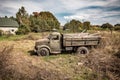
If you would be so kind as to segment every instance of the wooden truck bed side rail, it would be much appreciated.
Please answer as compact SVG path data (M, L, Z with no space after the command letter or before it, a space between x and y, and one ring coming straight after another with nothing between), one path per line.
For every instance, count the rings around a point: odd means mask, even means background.
M72 38L64 38L63 41L63 46L87 46L98 45L99 43L99 39L84 39L78 38L80 39Z

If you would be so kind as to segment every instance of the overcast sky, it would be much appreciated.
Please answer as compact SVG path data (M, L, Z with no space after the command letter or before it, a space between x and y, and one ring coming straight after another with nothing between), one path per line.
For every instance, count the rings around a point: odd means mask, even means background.
M82 21L80 22L86 21L90 21L92 25L93 24L100 24L100 25L104 23L108 22L112 24L120 23L120 0L0 0L0 16L15 16L16 13L21 6L24 6L26 10L30 15L31 13L37 11L37 12L44 11L49 11L53 13L60 22L62 25L68 21L70 21L72 19L76 19Z

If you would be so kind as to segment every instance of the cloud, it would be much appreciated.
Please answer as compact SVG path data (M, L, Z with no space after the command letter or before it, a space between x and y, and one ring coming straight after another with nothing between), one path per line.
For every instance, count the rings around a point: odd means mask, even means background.
M87 4L85 7L85 3L83 7L81 7L77 8L74 14L69 16L64 16L64 18L68 20L69 19L75 19L87 21L90 21L94 24L101 24L106 22L110 22L110 23L114 24L119 22L120 24L120 19L116 18L120 16L119 13L120 15L120 6L118 4L118 0L86 0L85 2L87 1L86 5Z
M106 7L108 8L107 11L120 11L120 6L109 6L111 7Z
M80 10L84 10L87 9L85 10L90 9L103 9L105 7L99 6L87 6L89 7L80 8ZM78 8L78 10L79 10L79 9Z
M75 19L79 20L83 20L89 17L88 15L73 15L71 16L64 16L65 19L70 20Z
M53 13L62 24L66 23L69 20L73 19L77 19L81 21L88 21L88 20L92 22L92 24L103 24L105 22L109 22L113 24L117 23L119 22L120 24L120 19L118 19L120 12L120 1L118 0L0 0L0 16L15 16L16 13L21 6L24 6L28 13L31 14L36 11L38 12L43 11L49 11ZM114 19L114 23L113 21Z

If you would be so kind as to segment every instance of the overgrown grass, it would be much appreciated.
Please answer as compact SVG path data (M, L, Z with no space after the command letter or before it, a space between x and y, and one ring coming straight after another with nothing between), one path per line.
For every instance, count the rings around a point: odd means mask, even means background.
M0 36L0 41L14 41L24 39L28 39L33 40L37 39L42 38L48 35L48 33L44 32L46 33L31 33L24 35L6 35Z
M69 58L70 56L74 56L72 54L64 53L60 54L55 55L55 54L49 56L45 56L41 57L46 61L53 60L63 57L61 58Z
M120 58L118 57L120 54L120 33L116 32L118 33L114 32L113 34L106 32L104 32L100 34L104 37L101 44L98 49L93 49L93 51L88 55L87 55L85 60L88 61L84 64L87 66L92 70L95 75L96 73L96 79L93 80L119 80L120 78L120 62L119 64ZM113 56L115 55L117 54L117 56Z
M63 73L55 68L56 67L51 64L47 64L49 63L44 61L38 57L31 57L21 52L17 53L14 52L14 50L13 46L4 46L3 50L0 53L0 80L63 80L67 79L67 76Z
M4 36L0 36L0 41L13 41L22 39L26 37L26 35L8 35L10 36L6 35L2 35Z
M25 36L19 35L18 34L15 38L9 39L5 39L8 41L3 41L6 45L9 45L5 42L12 42L13 45L14 43L14 47L5 47L1 48L2 46L0 48L0 78L4 80L48 80L119 80L120 78L120 34L119 32L113 32L112 36L111 33L106 31L104 31L100 33L102 37L104 37L100 46L96 49L92 49L88 55L76 55L69 53L66 52L61 54L56 55L52 55L43 57L35 56L30 56L30 55L29 51L32 51L34 48L34 43L36 39L42 38L42 35L47 35L45 34L36 34L32 33ZM17 40L19 36L20 36L23 37L18 40L20 41L15 41ZM2 41L2 40L1 40L1 45L2 43Z

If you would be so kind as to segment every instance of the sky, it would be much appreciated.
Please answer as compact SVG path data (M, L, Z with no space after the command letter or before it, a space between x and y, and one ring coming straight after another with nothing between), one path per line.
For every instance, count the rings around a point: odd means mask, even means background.
M102 25L104 23L110 23L114 25L115 24L120 23L120 0L0 0L0 17L9 16L7 17L14 16L15 18L16 13L21 6L24 6L28 14L32 14L34 12L48 11L54 14L57 19L58 19L61 24L62 25L63 25L67 22L73 19L74 19L78 20L82 22L86 21L90 21L92 25Z

